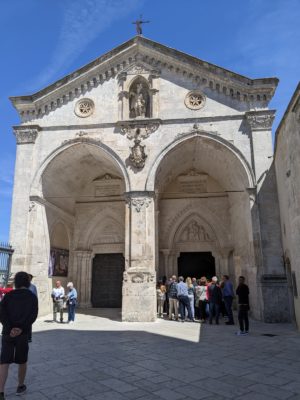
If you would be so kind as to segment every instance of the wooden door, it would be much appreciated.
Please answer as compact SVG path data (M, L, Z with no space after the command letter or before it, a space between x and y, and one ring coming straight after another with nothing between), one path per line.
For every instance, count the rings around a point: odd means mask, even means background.
M122 304L122 289L123 273L125 268L125 264L123 255L118 253L114 253L110 254L98 254L94 257L92 275L92 306L99 308L121 308Z

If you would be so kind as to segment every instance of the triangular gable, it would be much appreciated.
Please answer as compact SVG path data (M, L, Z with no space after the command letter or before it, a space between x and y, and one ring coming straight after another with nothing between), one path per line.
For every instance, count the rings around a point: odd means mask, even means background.
M154 73L160 71L167 70L171 73L183 75L203 86L220 92L228 96L233 97L241 101L261 101L263 108L267 106L274 93L278 83L278 78L251 79L212 64L140 36L136 36L88 64L45 88L31 95L10 97L13 104L20 114L22 119L26 121L26 115L31 119L38 117L72 100L82 94L101 84L106 80L117 77L121 73L133 74Z

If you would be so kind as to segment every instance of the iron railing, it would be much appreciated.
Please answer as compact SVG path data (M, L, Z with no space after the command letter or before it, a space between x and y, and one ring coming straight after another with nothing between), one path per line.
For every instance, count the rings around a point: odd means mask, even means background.
M11 265L13 250L11 245L7 243L0 243L0 283L1 283L6 287L10 274Z

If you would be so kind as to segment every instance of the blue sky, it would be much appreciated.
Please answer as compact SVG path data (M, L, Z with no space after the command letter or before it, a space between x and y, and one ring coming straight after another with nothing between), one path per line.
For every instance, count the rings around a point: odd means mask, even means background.
M8 96L29 94L44 87L129 39L135 35L135 27L130 23L141 14L152 23L144 26L144 36L251 78L268 77L276 76L281 80L271 105L277 112L274 129L278 124L283 114L300 78L300 53L299 49L300 37L300 0L294 0L111 0L11 0L1 2L0 25L1 36L0 51L1 58L0 67L1 78L0 109L0 241L8 241L15 154L15 139L10 126L20 123L17 114L8 100Z

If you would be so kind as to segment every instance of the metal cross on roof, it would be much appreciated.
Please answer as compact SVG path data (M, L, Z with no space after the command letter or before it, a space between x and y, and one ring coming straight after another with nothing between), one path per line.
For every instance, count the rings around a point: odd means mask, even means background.
M140 19L138 19L135 21L131 23L136 25L136 31L137 35L142 35L142 24L144 23L148 23L151 21L143 21L142 19L142 15L140 15Z

